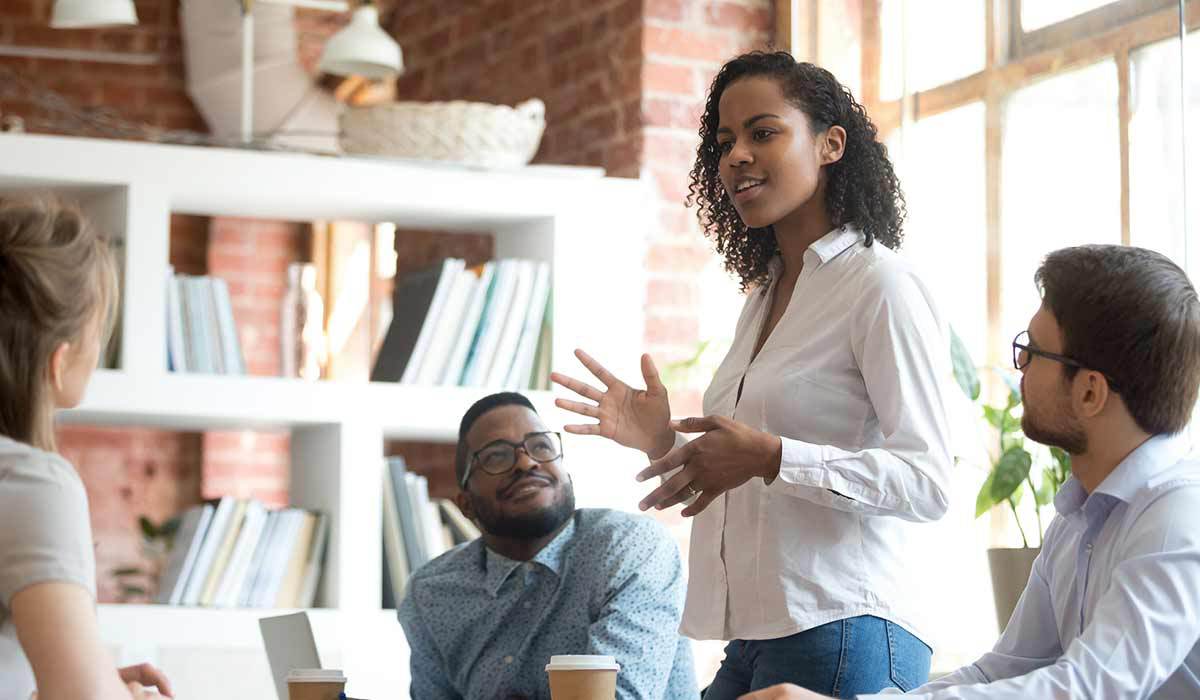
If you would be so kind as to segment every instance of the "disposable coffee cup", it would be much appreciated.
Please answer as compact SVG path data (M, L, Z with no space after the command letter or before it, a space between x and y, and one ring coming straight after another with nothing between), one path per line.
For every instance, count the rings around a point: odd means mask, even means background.
M615 700L616 690L616 679L620 668L613 656L593 655L557 655L551 657L550 662L545 668L548 674L552 700Z
M339 696L344 690L347 679L342 673L340 669L292 669L289 673L287 679L289 700L338 700Z

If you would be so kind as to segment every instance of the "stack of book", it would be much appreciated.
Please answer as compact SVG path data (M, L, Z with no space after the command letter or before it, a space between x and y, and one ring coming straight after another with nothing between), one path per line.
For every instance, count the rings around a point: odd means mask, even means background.
M270 511L257 500L224 497L214 502L198 505L185 512L173 543L168 563L161 579L157 600L159 604L194 606L265 608L309 608L314 604L329 529L328 516L296 508L288 508Z
M548 263L507 258L467 269L462 259L449 258L434 266L410 274L397 281L393 301L393 318L372 370L371 381L394 381L407 384L480 387L513 390L548 388L551 329L550 297L551 275Z
M167 287L168 316L167 323L167 342L169 370L176 372L245 375L246 367L233 315L228 284L221 278L202 276L170 275Z
M478 538L480 533L476 526L462 514L454 504L441 499L430 499L426 478L408 471L402 457L389 457L384 472L383 505L384 511L383 554L384 575L383 608L394 608L403 595L409 576L427 562L454 547Z

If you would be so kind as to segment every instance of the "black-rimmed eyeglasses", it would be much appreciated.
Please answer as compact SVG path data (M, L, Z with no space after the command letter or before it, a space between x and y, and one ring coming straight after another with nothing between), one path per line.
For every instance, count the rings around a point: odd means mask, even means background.
M1042 350L1032 346L1028 331L1021 331L1014 339L1012 343L1013 355L1013 364L1016 370L1024 370L1029 364L1035 355L1047 358L1078 369L1097 371L1067 356ZM1119 392L1117 383L1107 374L1100 372L1106 379L1112 391Z
M494 475L502 475L511 470L516 463L518 449L522 450L534 461L540 463L548 463L560 458L562 454L561 435L557 432L548 431L527 434L520 444L504 440L494 440L473 453L468 461L460 486L465 487L473 468L477 467L486 473Z

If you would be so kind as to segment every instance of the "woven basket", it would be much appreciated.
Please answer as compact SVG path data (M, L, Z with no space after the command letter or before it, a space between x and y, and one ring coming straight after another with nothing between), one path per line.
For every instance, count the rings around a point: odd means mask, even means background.
M347 109L340 115L340 143L345 153L450 161L490 167L518 167L528 164L536 152L545 126L545 105L536 97L513 107L465 101L437 102L397 102L368 107Z

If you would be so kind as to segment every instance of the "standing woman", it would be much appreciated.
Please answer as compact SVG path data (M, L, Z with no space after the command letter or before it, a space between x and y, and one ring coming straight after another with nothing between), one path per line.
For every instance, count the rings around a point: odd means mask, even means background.
M599 422L565 427L571 433L601 435L645 452L652 461L638 480L661 475L665 481L641 502L642 509L690 502L682 514L696 517L691 533L689 586L681 630L692 638L731 640L706 699L725 700L783 681L842 698L895 686L905 691L926 681L932 650L915 635L904 577L906 533L911 522L933 521L945 514L951 453L941 386L948 367L948 345L928 291L895 250L901 245L904 202L894 170L864 110L829 72L781 53L754 53L731 59L714 78L703 118L688 202L698 204L702 225L747 295L731 347L704 395L705 417L671 422L668 396L648 355L641 358L646 391L632 390L580 350L576 355L605 387L604 391L558 373L553 380L589 401L558 400L556 405ZM701 434L688 443L680 433Z
M39 700L150 700L161 695L143 688L153 684L165 695L172 691L161 673L148 664L117 669L100 638L95 611L95 561L85 488L74 467L55 452L54 411L78 405L92 374L116 303L117 285L108 245L79 213L45 198L14 201L0 197L0 700L28 700L35 691Z

